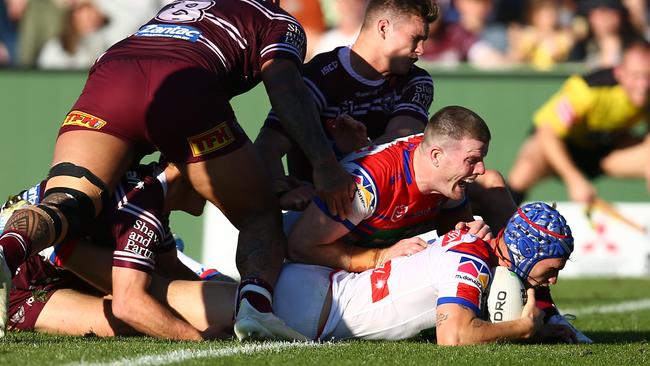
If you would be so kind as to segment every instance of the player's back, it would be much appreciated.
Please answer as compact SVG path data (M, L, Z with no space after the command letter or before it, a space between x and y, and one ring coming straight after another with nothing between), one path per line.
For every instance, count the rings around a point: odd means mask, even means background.
M486 243L472 235L457 231L452 231L431 244L424 250L409 257L398 257L388 262L379 268L359 273L338 272L332 275L332 292L333 296L332 309L321 339L337 339L352 338L395 340L413 337L421 331L435 326L437 305L443 303L455 303L471 308L479 315L482 297L490 279L489 258L489 249Z
M188 60L223 76L230 96L237 95L249 90L260 81L261 66L266 60L276 57L292 58L296 63L301 63L304 57L305 41L304 31L300 25L293 17L277 6L268 1L256 0L220 0L218 1L176 1L166 6L150 21L131 36L113 46L100 58L99 62L127 57L154 58L167 58Z

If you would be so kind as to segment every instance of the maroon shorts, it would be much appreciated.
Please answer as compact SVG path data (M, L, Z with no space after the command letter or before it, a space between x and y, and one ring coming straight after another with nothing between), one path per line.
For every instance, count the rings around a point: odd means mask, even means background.
M38 255L29 257L27 261L20 266L17 274L13 279L13 287L10 293L7 326L9 330L29 331L34 329L35 324L41 312L53 294L60 289L72 288L81 292L100 295L99 292L70 272L58 269Z
M93 130L113 135L133 143L138 153L144 155L158 150L170 161L179 163L203 161L234 151L250 140L238 124L223 85L215 73L189 62L171 59L135 59L114 59L101 62L92 67L82 93L63 122L59 134L74 130Z

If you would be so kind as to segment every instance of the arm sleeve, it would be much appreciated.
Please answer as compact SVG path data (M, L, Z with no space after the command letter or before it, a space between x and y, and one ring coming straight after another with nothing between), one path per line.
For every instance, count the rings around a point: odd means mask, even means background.
M579 76L571 76L564 84L560 90L549 99L534 115L534 123L537 128L543 125L550 125L559 137L566 137L574 126L584 120L586 114L589 110L594 99L591 91L585 80Z

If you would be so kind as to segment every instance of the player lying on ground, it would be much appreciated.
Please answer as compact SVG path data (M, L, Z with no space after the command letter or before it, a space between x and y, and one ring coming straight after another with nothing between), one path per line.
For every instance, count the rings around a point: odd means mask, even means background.
M395 258L387 262L380 268L354 273L313 265L289 263L284 265L274 297L274 311L288 324L314 340L339 340L352 338L390 340L407 339L426 329L436 326L437 342L442 345L476 344L504 340L536 339L574 341L571 330L563 327L543 325L541 310L536 308L533 287L556 284L559 271L563 268L573 249L573 238L564 218L554 209L543 203L532 203L521 208L496 239L486 242L462 230L452 231L414 255ZM17 298L23 291L12 292L12 320L22 315L19 310L38 303L39 311L32 310L33 325L17 321L16 329L75 335L91 333L102 336L135 333L111 316L111 300L70 282L49 282L43 272L30 272L28 281L34 284L41 297ZM224 336L232 329L236 300L236 284L221 282L187 281L179 280L169 282L157 277L152 282L151 291L164 298L168 306L197 329L218 328ZM498 323L486 321L483 301L489 289L493 268L497 265L506 266L519 276L529 290L527 302L520 319ZM36 256L27 261L57 272L51 264ZM82 246L72 255L83 255L90 246ZM79 319L79 310L85 310L85 319ZM110 253L104 248L104 256L110 259ZM93 250L94 255L101 254L101 250ZM536 253L530 257L522 254Z
M63 298L63 306L54 309L88 310L90 314L108 304L110 308L111 320L141 333L162 338L198 340L220 337L220 330L212 328L197 329L170 309L164 297L149 291L155 268L166 278L199 280L198 276L178 260L174 240L168 225L170 210L182 210L194 215L201 214L206 201L188 184L174 164L162 167L156 163L130 170L116 189L116 194L102 212L87 236L80 240L70 240L58 245L56 263L76 272L104 294L112 294L112 301L108 303L103 302L96 291L88 292L92 297L78 293ZM14 279L15 289L11 294L9 322L9 328L23 329L36 326L36 319L44 303L52 293L52 289L63 288L80 288L84 293L88 286L80 287L79 280L66 272L61 272L45 264L36 257L30 257L26 263L20 266ZM46 180L6 204L1 216L4 220L16 209L41 202ZM83 333L97 328L96 324L106 320L101 317L77 317L65 321L70 332ZM277 332L287 339L302 339L295 331L289 334ZM36 279L43 280L38 287L32 281ZM100 248L90 247L89 243L98 244ZM108 255L103 256L102 246ZM49 329L53 326L48 324L45 329ZM102 335L111 334L97 331Z

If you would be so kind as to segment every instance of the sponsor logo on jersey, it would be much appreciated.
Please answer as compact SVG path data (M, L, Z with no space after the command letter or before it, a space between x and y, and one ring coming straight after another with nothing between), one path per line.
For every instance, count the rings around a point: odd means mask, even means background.
M40 192L41 188L40 184L36 184L38 185L32 187L25 191L21 194L21 198L33 205L40 203Z
M406 205L397 205L395 208L391 217L391 221L396 222L402 219L406 214L408 210L408 206Z
M223 148L235 141L235 137L226 122L224 122L201 134L188 138L192 153L194 157L205 155Z
M62 126L69 126L71 125L85 127L91 129L99 130L107 124L107 122L95 116L79 111L74 110L70 112L63 121Z
M388 261L378 268L374 270L371 274L371 284L372 288L371 290L373 303L377 302L381 300L389 295L388 279L391 273L391 261Z
M25 320L25 310L23 305L21 305L17 312L10 318L9 322L15 325L17 325L24 322Z
M459 279L471 282L478 287L485 289L488 285L490 273L488 268L480 262L469 257L462 256L460 260L457 270L456 278Z
M460 230L454 230L449 232L443 237L443 238L441 246L443 247L449 244L458 242L459 240L462 236L462 234Z
M363 207L367 209L375 206L375 196L374 192L375 190L373 184L367 176L359 169L355 169L352 174L354 180L357 186L357 190L356 193L360 200L363 204Z
M194 42L198 40L202 33L199 29L190 26L165 24L149 24L141 27L134 35L144 37L161 37L179 39Z

